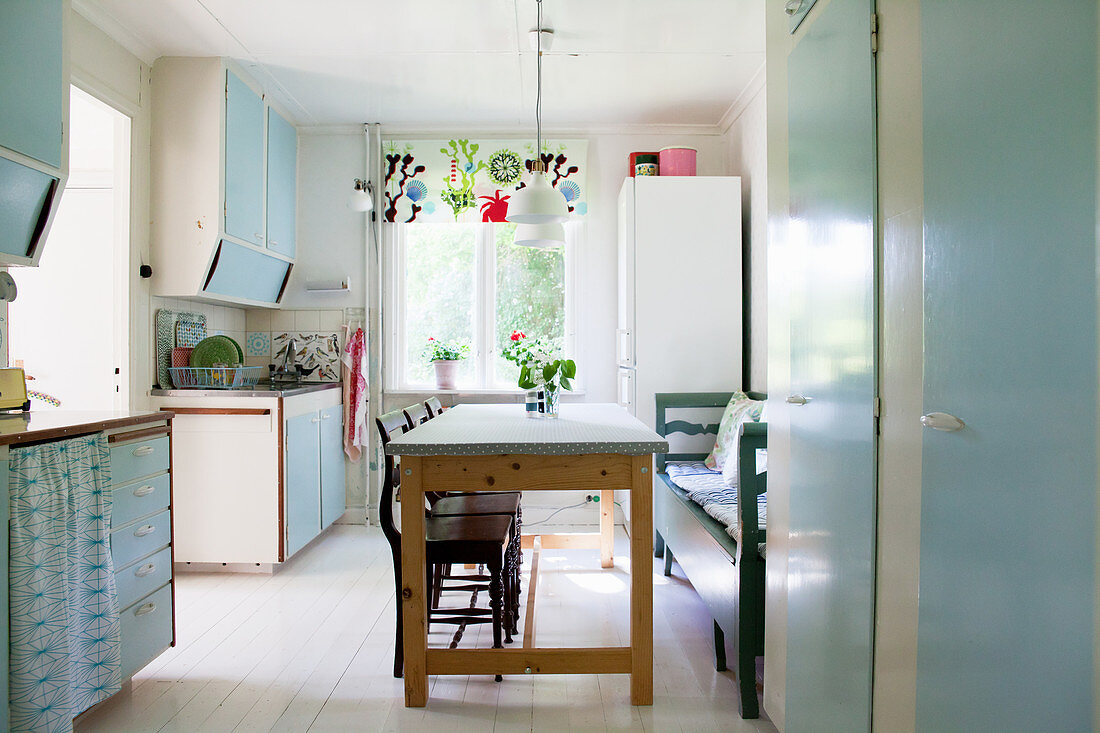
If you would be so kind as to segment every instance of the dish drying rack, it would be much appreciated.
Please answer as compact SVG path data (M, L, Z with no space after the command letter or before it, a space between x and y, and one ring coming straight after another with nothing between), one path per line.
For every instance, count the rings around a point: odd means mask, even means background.
M169 369L172 381L177 389L235 389L253 387L267 371L266 367L250 366L218 367L201 368L193 367L173 367Z

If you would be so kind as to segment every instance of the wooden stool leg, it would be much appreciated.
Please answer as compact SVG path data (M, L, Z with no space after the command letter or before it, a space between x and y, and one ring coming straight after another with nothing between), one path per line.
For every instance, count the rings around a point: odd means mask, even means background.
M674 556L670 548L669 549L666 545L664 555L664 561L663 576L671 576L671 567L674 560Z
M654 557L659 558L663 558L665 550L665 542L659 531L655 533Z

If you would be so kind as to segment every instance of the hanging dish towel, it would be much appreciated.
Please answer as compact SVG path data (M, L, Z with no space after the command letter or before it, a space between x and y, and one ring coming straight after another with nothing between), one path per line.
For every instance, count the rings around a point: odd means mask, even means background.
M11 513L9 542L10 674L10 711L12 732L52 733L72 731L72 718L121 689L119 609L108 533L111 520L110 461L106 436L99 435L13 449L10 454L9 488Z
M344 414L344 450L352 462L358 462L361 457L361 446L365 445L367 412L368 390L366 375L366 343L363 329L359 328L348 339L341 359L342 367Z

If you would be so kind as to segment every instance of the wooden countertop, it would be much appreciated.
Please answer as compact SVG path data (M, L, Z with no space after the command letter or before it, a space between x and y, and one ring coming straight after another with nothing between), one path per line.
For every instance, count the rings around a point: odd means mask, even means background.
M0 445L11 445L61 439L100 432L105 430L162 421L174 415L170 412L118 411L33 411L26 413L0 413Z

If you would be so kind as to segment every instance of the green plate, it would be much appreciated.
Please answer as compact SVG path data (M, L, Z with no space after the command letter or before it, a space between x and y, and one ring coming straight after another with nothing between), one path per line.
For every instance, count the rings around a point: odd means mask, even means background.
M230 337L222 335L215 335L202 340L194 348L190 356L189 365L196 368L209 368L217 364L235 365L243 363L243 353L239 345Z

